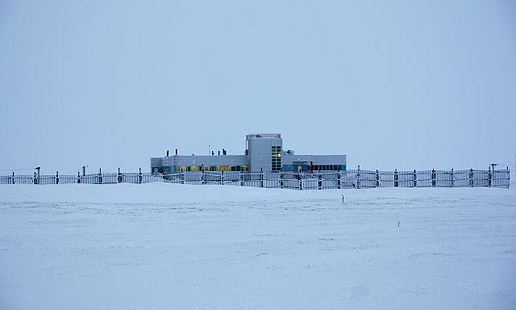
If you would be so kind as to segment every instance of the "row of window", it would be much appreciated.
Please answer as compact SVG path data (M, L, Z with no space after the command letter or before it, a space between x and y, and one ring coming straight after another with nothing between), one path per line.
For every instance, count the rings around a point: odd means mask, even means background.
M335 171L346 170L346 165L313 165L313 170L316 171ZM302 171L307 172L305 171L310 171L311 169L310 165L284 165L283 167L283 171Z
M153 173L170 173L186 171L249 171L249 167L246 165L231 166L227 165L222 165L206 166L178 166L156 167L152 169ZM301 171L306 172L311 170L310 165L285 165L281 168L281 161L278 165L273 165L273 171L291 171L296 172ZM346 165L314 165L313 168L314 171L335 171L346 170Z
M246 165L239 165L235 166L225 165L217 165L209 166L205 165L199 166L194 165L192 166L178 166L154 167L153 170L154 173L170 173L188 171L248 171L249 167Z

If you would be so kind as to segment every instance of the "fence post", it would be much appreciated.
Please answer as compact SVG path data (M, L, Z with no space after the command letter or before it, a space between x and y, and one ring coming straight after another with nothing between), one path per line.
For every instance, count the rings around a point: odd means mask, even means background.
M12 184L16 184L15 183L14 171L12 174Z
M220 184L221 185L223 185L224 179L224 171L221 171Z
M302 190L303 188L302 176L300 174L299 176L299 190Z
M322 175L319 171L318 180L318 190L321 190L322 188Z
M452 167L451 172L451 187L454 187L455 180L454 179L454 170Z
M101 168L99 168L99 172L98 181L99 184L102 184L102 177Z
M78 184L82 183L81 182L80 172L78 172L77 181Z
M59 175L57 170L56 173L56 184L59 184Z
M240 186L244 186L243 177L243 171L241 171L239 172Z
M375 171L375 187L380 187L379 178L379 172L377 168Z
M413 187L417 187L417 173L415 169L413 171Z
M394 187L398 187L399 183L398 182L398 173L397 169L395 169L394 174Z
M36 172L34 172L33 183L33 184L37 184Z
M142 184L143 179L142 175L141 168L139 168L138 179L139 184Z
M432 169L431 178L431 183L432 187L436 187L436 170L434 169Z
M361 180L360 165L358 165L357 176L357 184L356 188L359 189L361 188Z
M469 186L472 187L474 186L474 178L473 169L470 169L469 174Z
M488 173L488 187L491 187L492 183L492 176L491 169L489 166Z
M121 183L122 182L122 178L120 170L120 168L118 168L117 177L117 183Z
M338 172L337 188L340 189L341 189L341 171Z
M283 188L284 187L284 183L283 180L284 176L283 173L280 173L280 188Z
M261 167L260 172L260 187L264 187L264 177L263 170Z
M507 170L506 175L507 173L507 178L504 178L504 180L507 180L507 184L509 187L510 183L510 170L508 166L507 165ZM502 183L505 184L505 182ZM504 185L503 187L505 187Z

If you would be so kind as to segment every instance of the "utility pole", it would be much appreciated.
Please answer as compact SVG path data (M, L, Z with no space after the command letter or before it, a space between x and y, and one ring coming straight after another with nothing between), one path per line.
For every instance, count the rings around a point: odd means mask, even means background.
M494 173L495 168L498 164L493 163L491 164L492 170Z
M490 165L492 168L490 180L490 186L492 186L491 181L494 185L495 174L496 176L495 171L495 167L499 164L493 163Z

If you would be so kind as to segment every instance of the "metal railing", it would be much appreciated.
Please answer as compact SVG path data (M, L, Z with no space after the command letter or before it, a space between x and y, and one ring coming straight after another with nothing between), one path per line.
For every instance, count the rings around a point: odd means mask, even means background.
M159 174L143 173L141 171L134 173L103 173L80 175L36 175L8 175L0 176L0 184L68 184L72 183L83 184L107 184L130 183L136 184L162 182L184 184L213 184L271 188L284 188L302 190L342 189L353 188L402 187L489 187L510 188L510 170L455 170L446 171L442 170L404 171L353 170L337 171L305 172L244 172L196 171Z
M267 134L247 134L246 137L247 140L255 138L281 138L281 134L277 133L271 133Z

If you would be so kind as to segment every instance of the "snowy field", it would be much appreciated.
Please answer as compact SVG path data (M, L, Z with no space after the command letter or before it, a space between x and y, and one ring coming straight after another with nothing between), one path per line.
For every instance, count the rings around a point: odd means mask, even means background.
M194 186L155 183L139 185L0 185L0 309L516 309L516 190L480 188L392 188L361 190L296 191L222 186Z

